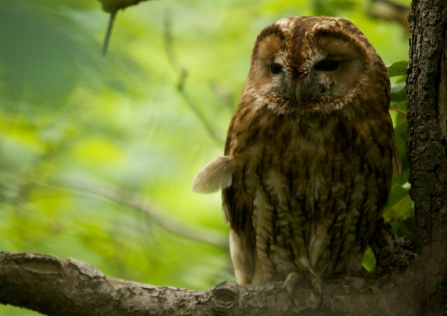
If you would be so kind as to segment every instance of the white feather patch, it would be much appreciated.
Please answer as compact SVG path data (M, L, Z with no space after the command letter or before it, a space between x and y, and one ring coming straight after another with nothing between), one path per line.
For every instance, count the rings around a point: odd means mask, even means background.
M222 156L216 158L201 169L198 173L193 180L192 185L192 190L197 193L211 193L216 191L220 189L224 189L229 187L232 183L232 174L234 169L231 165L231 158L228 156Z

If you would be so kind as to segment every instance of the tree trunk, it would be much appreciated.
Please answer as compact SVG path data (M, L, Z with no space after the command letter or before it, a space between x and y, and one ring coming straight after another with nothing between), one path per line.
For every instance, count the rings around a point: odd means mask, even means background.
M407 154L410 165L411 196L415 204L415 210L416 228L421 244L427 244L438 229L445 221L447 217L447 150L446 127L447 89L447 0L415 0L412 4L412 11L410 15L411 44L407 83L408 106L408 131L410 136L407 142Z
M445 229L447 216L447 141L446 136L447 92L447 0L414 0L412 4L412 10L409 18L411 35L410 50L410 58L407 73L408 127L409 137L407 141L407 154L410 166L410 174L409 181L411 185L410 193L415 205L415 215L416 229L420 245L424 248L435 243L440 230ZM431 294L427 297L423 310L425 314L434 315L441 315L446 313L447 299L447 276L439 270L433 270L433 274L440 273L437 282L430 285ZM441 248L431 247L431 258L421 268L429 270L431 262L443 256ZM423 280L421 287L426 288L430 286ZM440 241L446 243L445 239Z

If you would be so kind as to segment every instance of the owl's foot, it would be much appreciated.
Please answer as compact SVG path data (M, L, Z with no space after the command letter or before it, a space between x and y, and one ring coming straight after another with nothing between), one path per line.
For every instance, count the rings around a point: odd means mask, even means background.
M313 276L311 280L312 282L313 291L315 295L316 301L316 309L318 309L321 307L323 300L322 281L319 277Z
M290 299L293 301L293 293L295 288L297 284L301 283L303 279L299 274L295 272L290 272L292 273L289 273L286 279L283 284L282 288L286 290Z
M286 289L288 296L293 304L296 295L295 290L296 286L303 281L303 277L295 272L290 272L287 277L283 284L282 289ZM316 308L314 309L318 309L321 307L323 299L322 282L320 278L316 275L312 275L311 278L312 286L315 297L315 304Z

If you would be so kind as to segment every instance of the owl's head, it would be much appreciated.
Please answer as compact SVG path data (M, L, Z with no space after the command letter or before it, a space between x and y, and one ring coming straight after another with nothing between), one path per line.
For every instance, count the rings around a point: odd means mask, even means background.
M334 111L372 111L376 110L381 112L388 108L390 89L389 79L383 62L361 31L347 19L332 17L293 17L282 19L263 29L258 36L253 50L250 70L244 92L253 96L257 107L267 107L278 114L293 113L321 113L328 114Z

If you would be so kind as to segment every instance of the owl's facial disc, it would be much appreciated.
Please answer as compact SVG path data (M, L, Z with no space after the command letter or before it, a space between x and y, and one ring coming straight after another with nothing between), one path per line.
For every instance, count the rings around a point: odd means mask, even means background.
M363 35L358 38L348 32L338 25L347 22L336 18L290 18L273 24L267 27L259 34L253 50L250 71L246 86L246 90L259 101L257 108L265 106L276 113L321 113L326 115L334 111L345 110L352 99L368 81L369 69L376 64L369 61L368 54L375 52ZM297 21L301 21L298 26Z

